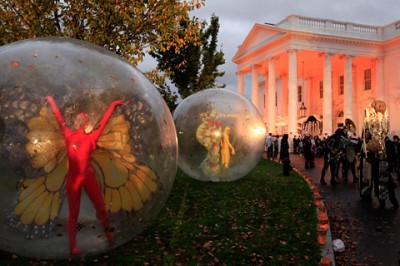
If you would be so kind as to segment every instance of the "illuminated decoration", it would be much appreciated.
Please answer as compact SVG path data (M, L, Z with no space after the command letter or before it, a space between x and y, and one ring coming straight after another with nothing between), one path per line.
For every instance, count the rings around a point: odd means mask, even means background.
M312 136L318 135L320 134L321 124L321 120L315 115L311 115L307 117L305 117L303 118L304 122L302 122L302 132L310 134ZM300 121L302 121L301 119Z
M49 259L67 258L72 254L83 256L101 253L127 242L140 232L158 213L170 193L177 169L177 137L171 114L158 91L138 70L117 55L97 46L78 40L63 38L42 38L18 42L0 47L0 163L1 167L0 180L1 204L0 249L22 256ZM78 220L74 215L68 212L79 212ZM69 238L72 238L70 250ZM79 196L82 187L84 192Z
M389 166L386 158L385 139L388 135L389 131L389 116L385 102L378 100L374 100L365 110L364 125L362 139L362 151L360 159L360 176L358 184L359 193L362 198L366 198L370 197L375 180L374 181L372 167L376 168L379 170L374 170L379 177L379 190L377 194L381 205L382 205L388 196L389 186ZM376 158L376 160L371 160L371 158Z
M254 168L261 156L264 149L265 132L264 123L255 107L244 97L232 91L220 89L207 89L194 94L183 100L176 109L173 116L178 134L179 152L178 166L188 175L195 179L203 181L222 182L233 181L243 177Z
M385 139L389 132L389 117L385 102L378 100L376 100L371 103L371 107L366 108L365 113L365 117L364 121L365 125L365 129L368 129L372 136L373 140L373 144L375 139L379 144L374 147L370 144L370 149L374 150L374 152L378 152L382 153L385 148Z
M300 118L301 118L306 116L306 112L307 108L306 107L304 104L304 102L302 102L302 104L299 109L300 113Z

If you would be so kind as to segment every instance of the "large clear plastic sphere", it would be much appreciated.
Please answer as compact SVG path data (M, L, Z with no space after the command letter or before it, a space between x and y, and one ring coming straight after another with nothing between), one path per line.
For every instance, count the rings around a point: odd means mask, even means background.
M265 130L263 121L257 109L244 97L232 91L220 89L207 89L194 94L183 100L175 110L173 116L178 135L179 151L178 165L188 176L202 181L223 182L236 180L244 176L253 169L258 162L264 149Z
M129 241L137 234L157 215L170 193L177 170L177 138L172 116L160 94L144 75L125 60L101 47L82 41L65 38L41 38L17 42L0 47L0 204L2 208L0 215L0 249L23 256L47 259L68 258L70 254L67 228L68 212L68 193L65 188L68 166L64 137L48 102L44 101L46 96L52 96L58 106L68 128L74 130L74 118L80 113L87 113L90 119L86 132L96 130L98 122L115 99L126 102L116 107L97 143L97 147L90 158L94 170L110 219L110 226L115 239L115 245L109 244L92 202L84 191L82 191L76 238L78 247L82 250L82 256L101 253Z

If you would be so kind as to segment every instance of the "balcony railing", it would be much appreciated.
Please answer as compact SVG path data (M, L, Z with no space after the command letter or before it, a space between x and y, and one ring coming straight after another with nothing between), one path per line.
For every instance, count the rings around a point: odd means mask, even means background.
M295 15L291 15L276 25L277 27L315 33L320 33L324 34L344 36L349 37L356 37L370 39L374 40L378 40L384 37L383 27L377 26L372 26L348 22L343 22L334 20L306 17Z
M298 26L315 27L320 28L328 30L332 30L350 32L362 33L373 34L378 34L378 29L379 27L364 25L352 23L347 23L330 20L316 19L314 18L298 17Z

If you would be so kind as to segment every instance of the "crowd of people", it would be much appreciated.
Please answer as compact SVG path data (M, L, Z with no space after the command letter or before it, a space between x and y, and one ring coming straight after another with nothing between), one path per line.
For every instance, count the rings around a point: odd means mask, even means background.
M294 136L292 140L288 140L288 134L284 134L282 138L278 135L269 134L266 138L265 145L266 158L272 160L278 161L283 164L284 174L288 176L288 172L291 168L290 163L289 153L300 154L304 159L304 165L305 169L310 169L315 167L314 161L316 157L323 158L323 166L321 171L320 182L321 186L327 184L328 171L330 174L330 178L329 182L332 186L342 182L348 182L351 172L352 182L357 183L360 191L360 196L365 196L370 197L372 193L377 197L380 203L383 208L387 197L392 204L394 209L398 208L399 204L396 198L394 189L397 183L400 179L400 138L396 135L391 139L387 136L382 144L376 143L376 140L371 137L369 130L365 130L361 137L345 128L339 128L330 136L320 138L319 136L311 136L308 134ZM384 145L384 153L383 158L378 151L383 149L378 145Z
M272 133L268 133L270 134L266 137L265 146L265 158L271 160L282 162L283 166L283 174L287 176L292 168L290 164L289 151L290 153L290 146L289 141L288 134L283 134L281 140L279 135L273 136ZM278 157L278 153L279 155L279 160Z

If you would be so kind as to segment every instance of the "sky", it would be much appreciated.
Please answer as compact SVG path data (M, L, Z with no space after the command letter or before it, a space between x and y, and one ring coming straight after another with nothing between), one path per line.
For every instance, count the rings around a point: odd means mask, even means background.
M270 23L274 24L280 22L290 15L300 15L310 17L343 21L376 26L384 26L400 19L400 0L206 0L205 5L191 14L209 22L212 14L214 14L219 17L220 29L218 36L219 49L223 50L225 57L225 64L219 67L219 70L225 71L225 75L218 80L218 83L225 83L227 88L236 91L237 86L236 65L232 63L232 59L238 48L252 28L257 23ZM138 66L140 70L147 71L151 66L151 59Z

